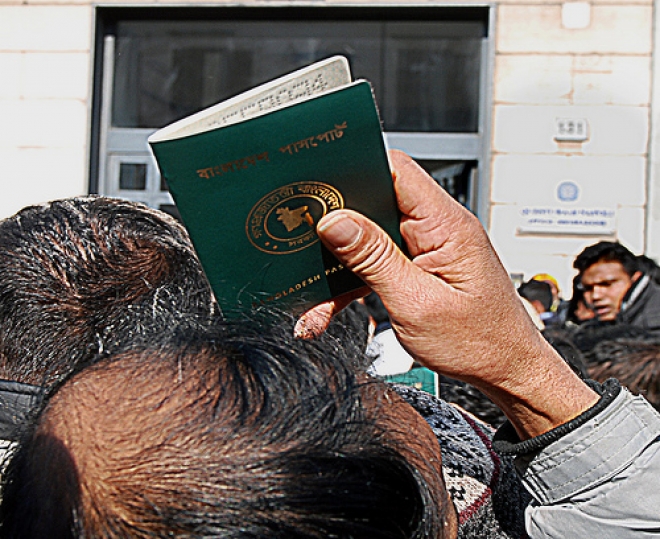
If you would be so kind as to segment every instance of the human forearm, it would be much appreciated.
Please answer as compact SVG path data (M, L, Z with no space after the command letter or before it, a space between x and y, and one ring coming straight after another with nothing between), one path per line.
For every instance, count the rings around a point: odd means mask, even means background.
M516 373L509 379L487 384L480 380L470 381L475 385L502 409L522 440L538 436L570 421L594 405L598 400L598 395L575 374L562 358L546 343L542 341L537 352L530 352L527 357L528 367Z

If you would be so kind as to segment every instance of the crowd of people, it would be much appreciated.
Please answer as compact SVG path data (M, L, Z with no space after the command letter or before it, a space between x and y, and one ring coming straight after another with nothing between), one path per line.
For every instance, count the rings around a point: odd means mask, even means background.
M634 392L644 395L659 410L660 380L655 374L660 358L660 286L658 278L660 268L655 261L643 255L635 255L619 242L601 241L585 248L575 259L573 266L578 272L573 281L572 295L568 301L561 298L556 280L548 274L535 275L517 289L521 298L534 307L534 311L542 322L539 327L551 341L571 344L570 360L581 367L588 376L600 381L614 376Z
M658 287L640 259L628 267L608 251L590 251L576 260L583 305L594 314L593 321L569 324L570 311L554 333L537 329L477 219L453 199L407 155L394 151L390 156L407 255L370 219L349 210L333 211L318 222L317 234L333 255L366 283L364 289L319 305L298 318L262 306L240 321L223 320L185 230L171 217L137 204L100 197L76 198L28 208L0 223L0 431L4 441L0 501L0 538L220 537L225 538L393 538L649 537L657 534L660 511L655 485L660 475L660 415L639 392L655 359L652 338L660 323L654 315ZM630 391L611 378L600 382L586 379L581 360L588 340L603 344L603 331L626 330L610 335L620 348L598 363L626 361L626 339L634 342L639 374ZM444 378L440 396L384 380L379 359L396 339L399 369L424 367ZM482 396L502 418L499 430L467 409ZM563 308L552 293L530 301L553 313ZM461 394L461 407L443 396Z

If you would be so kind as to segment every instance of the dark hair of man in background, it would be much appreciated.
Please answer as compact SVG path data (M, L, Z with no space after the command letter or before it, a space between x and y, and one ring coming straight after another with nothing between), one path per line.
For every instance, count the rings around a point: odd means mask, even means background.
M372 292L364 297L364 304L369 314L373 319L376 325L389 322L389 314L379 296L376 293Z
M444 511L454 511L449 502L438 495L444 488L439 463L413 462L418 441L406 422L387 421L378 405L395 396L380 381L359 381L338 339L328 335L317 341L296 341L284 336L294 325L282 324L281 332L264 333L263 326L247 327L243 324L197 339L188 335L166 344L145 343L84 368L51 395L33 431L28 433L6 473L0 515L2 537L27 538L137 537L307 538L349 537L371 539L443 537Z
M624 246L617 242L602 241L593 245L586 247L576 258L574 262L573 267L581 273L594 264L598 262L619 262L629 276L633 276L639 268L638 258Z
M655 260L645 255L637 255L638 265L638 269L651 278L656 284L660 284L660 267Z
M536 302L543 307L544 312L550 311L553 301L552 288L548 283L541 281L531 280L521 284L518 289L519 294L534 304Z
M100 351L109 351L141 334L145 326L157 322L161 331L178 324L197 325L208 319L215 309L210 288L184 229L169 215L136 203L94 196L55 201L48 204L28 207L0 223L0 378L36 385L51 384L78 364Z
M600 242L586 248L575 260L574 267L580 271L579 277L585 301L596 316L591 320L587 320L581 323L580 330L588 330L591 326L607 324L634 326L655 337L660 337L660 286L655 283L652 275L644 272L649 269L649 263L632 254L627 248L615 242Z
M616 378L633 393L643 395L660 412L660 340L621 339L603 341L595 345L589 355L590 363L588 368L589 376L597 381L602 382L609 378Z

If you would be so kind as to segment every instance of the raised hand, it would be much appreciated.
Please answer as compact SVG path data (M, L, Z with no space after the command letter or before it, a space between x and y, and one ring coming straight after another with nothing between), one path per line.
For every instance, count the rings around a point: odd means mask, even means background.
M390 155L397 201L402 214L401 231L412 259L407 258L383 230L364 216L349 210L332 212L318 223L319 237L342 263L363 279L366 284L380 296L390 314L393 327L404 347L419 361L430 368L446 375L473 383L500 405L522 436L527 437L542 433L576 416L597 401L597 396L578 379L533 325L481 225L475 217L447 194L407 155L393 150ZM329 316L352 298L342 298L320 306L302 318L298 328L316 331L324 326Z

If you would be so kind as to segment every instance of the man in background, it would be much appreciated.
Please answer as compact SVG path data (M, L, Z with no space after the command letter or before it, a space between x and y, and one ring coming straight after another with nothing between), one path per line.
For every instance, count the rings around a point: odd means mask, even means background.
M521 284L518 289L519 295L532 307L533 311L530 315L539 329L545 329L553 315L551 309L553 302L553 297L550 285L545 282L534 280L532 279ZM540 323L536 323L537 319Z
M557 326L561 325L566 321L568 308L568 301L563 299L557 279L552 275L545 273L534 274L531 280L548 284L550 286L552 294L552 303L549 309L547 309L547 313L549 313L544 321L547 326Z
M595 321L628 325L640 328L651 334L660 335L660 287L646 274L641 271L638 258L624 246L617 242L602 241L584 249L576 258L573 265L579 272L580 284L586 304L595 313Z

